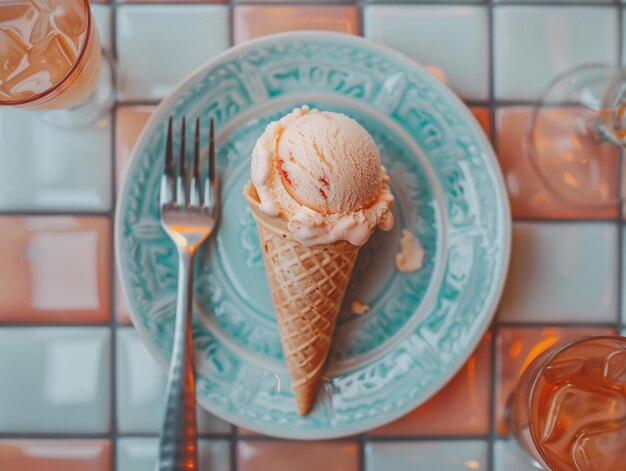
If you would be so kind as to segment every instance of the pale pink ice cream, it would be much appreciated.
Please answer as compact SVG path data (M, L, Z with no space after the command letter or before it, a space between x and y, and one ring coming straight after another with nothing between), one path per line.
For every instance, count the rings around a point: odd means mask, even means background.
M287 218L289 229L302 244L308 246L346 240L357 246L363 245L377 226L388 231L393 225L393 217L390 208L393 198L389 189L387 172L381 163L379 151L372 137L359 123L343 114L316 110L305 106L295 109L278 121L270 123L256 143L252 156L252 182L259 196L261 210L269 215Z

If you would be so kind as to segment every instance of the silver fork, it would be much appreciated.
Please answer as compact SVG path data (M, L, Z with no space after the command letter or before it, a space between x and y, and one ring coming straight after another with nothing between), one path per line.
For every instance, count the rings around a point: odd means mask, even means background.
M205 179L201 179L200 148L200 119L196 118L194 139L193 166L190 176L186 159L186 119L182 117L181 130L181 144L177 170L174 161L172 122L171 116L168 124L164 172L161 178L160 201L161 224L176 246L178 251L179 267L174 341L167 385L167 398L165 415L160 436L158 461L156 471L198 470L197 445L196 408L192 345L192 305L194 257L197 249L212 232L217 222L219 205L218 181L216 167L213 118L211 119L208 149L208 171Z

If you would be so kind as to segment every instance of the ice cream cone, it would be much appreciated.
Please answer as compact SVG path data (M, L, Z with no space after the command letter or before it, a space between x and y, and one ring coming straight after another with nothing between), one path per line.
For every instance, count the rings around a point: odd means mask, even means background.
M328 355L336 322L359 248L346 241L340 241L330 244L307 247L296 240L287 226L287 222L284 218L269 216L258 208L259 200L253 185L248 184L244 192L257 224L266 272L279 329L284 354L292 380L292 387L296 398L299 414L306 415L312 408L324 364Z

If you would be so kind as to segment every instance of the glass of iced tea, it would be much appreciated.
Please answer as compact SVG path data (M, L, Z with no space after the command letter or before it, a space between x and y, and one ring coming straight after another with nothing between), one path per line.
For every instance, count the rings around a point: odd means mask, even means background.
M94 93L100 77L101 57L100 41L90 9L89 0L0 0L0 105L39 110L56 110L79 107Z
M537 357L523 373L510 405L508 421L512 435L537 463L546 469L556 471L613 471L626 469L626 337L610 336L596 336L581 338L548 350Z

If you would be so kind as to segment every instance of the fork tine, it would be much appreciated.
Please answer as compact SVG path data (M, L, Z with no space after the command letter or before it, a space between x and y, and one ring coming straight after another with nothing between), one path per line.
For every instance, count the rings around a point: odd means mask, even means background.
M211 118L210 123L209 148L209 161L208 178L212 184L215 180L216 167L215 150L215 139L214 124L214 120L215 119Z
M188 202L188 192L186 164L186 119L184 115L182 118L180 137L181 140L180 149L177 182L177 196L176 200L179 205L184 205L187 200Z
M200 127L200 119L198 116L195 123L194 146L193 169L192 179L190 185L190 205L194 206L198 206L201 200L200 175L200 140L201 136Z
M215 206L216 202L217 187L216 170L215 139L214 119L210 118L210 126L208 146L208 170L207 179L205 180L204 193L204 203L206 207L211 208Z
M168 125L166 145L166 153L165 168L164 170L166 175L170 177L174 177L174 169L173 146L173 135L172 137L173 119L171 115L168 121Z
M168 122L166 142L164 169L161 181L160 204L163 205L170 203L175 196L174 174L173 141L172 131L173 123L173 119L170 115Z

